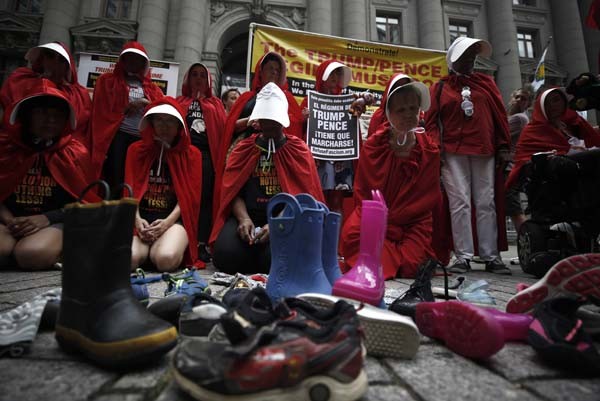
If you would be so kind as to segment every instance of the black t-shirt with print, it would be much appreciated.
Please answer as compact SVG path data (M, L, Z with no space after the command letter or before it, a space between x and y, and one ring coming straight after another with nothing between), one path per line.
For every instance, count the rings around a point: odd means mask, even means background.
M158 219L163 219L169 216L177 204L176 196L167 163L164 159L158 172L159 162L155 161L150 171L150 175L148 181L148 187L139 204L139 208L140 216L150 223Z
M268 154L268 142L259 136L256 141L256 146L261 149L259 160L249 179L244 186L240 194L245 203L249 216L257 227L267 224L267 216L266 211L269 200L282 190L278 178L273 156ZM285 142L287 138L283 137L281 141L275 144L276 149L282 146Z
M36 160L15 190L3 203L7 208L15 217L36 215L63 208L67 204L75 201L76 199L60 186L52 176L46 164L42 154L38 154Z
M202 153L210 151L209 146L204 117L200 102L197 100L193 100L189 107L186 118L186 123L189 128L192 145L199 149Z

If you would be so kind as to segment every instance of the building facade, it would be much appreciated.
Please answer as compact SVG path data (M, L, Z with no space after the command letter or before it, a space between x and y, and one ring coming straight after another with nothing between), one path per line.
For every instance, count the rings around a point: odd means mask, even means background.
M600 32L584 27L583 21L592 0L273 0L0 0L0 79L4 79L13 70L24 63L23 57L27 49L41 43L58 40L69 45L74 52L90 52L118 54L125 41L138 40L144 45L152 59L180 62L180 80L190 64L200 61L207 65L215 77L216 87L237 86L245 78L249 24L253 22L337 36L432 49L445 50L456 36L468 36L486 39L492 44L494 51L490 59L480 59L476 68L494 75L503 95L506 100L511 91L530 81L545 46L549 43L546 66L547 82L560 85L582 72L589 71L598 73L598 52L600 48Z

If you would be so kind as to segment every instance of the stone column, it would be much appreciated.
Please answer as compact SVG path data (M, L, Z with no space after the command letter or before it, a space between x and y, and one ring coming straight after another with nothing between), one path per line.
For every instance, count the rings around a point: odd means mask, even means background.
M492 58L499 64L496 82L504 99L505 103L509 100L511 92L515 89L520 88L522 84L517 41L517 33L512 10L512 0L496 0L494 1L486 2L488 21L492 22L488 25L490 42L493 49Z
M188 68L193 64L202 60L202 54L204 43L204 35L210 16L210 7L209 0L181 0L180 5L177 32L177 40L175 50L174 60L180 63L179 69L178 92L179 93L183 78Z
M344 0L342 5L343 23L343 37L363 40L367 40L367 9L365 0Z
M587 72L589 68L582 27L580 14L577 2L552 0L550 2L553 21L554 33L553 40L556 47L556 52L559 64L568 71L569 75L568 79L571 79L583 72Z
M162 60L164 57L164 52L168 20L169 1L157 0L144 0L142 3L139 18L139 26L138 30L137 41L143 44L150 58Z
M445 33L443 15L442 0L420 0L417 2L418 8L418 19L419 47L437 50L445 50Z
M48 0L40 33L40 44L42 44L54 41L59 41L67 45L68 48L71 48L71 37L69 29L77 24L80 7L79 1L75 0Z
M307 30L310 32L332 35L332 4L331 0L308 0L307 5Z

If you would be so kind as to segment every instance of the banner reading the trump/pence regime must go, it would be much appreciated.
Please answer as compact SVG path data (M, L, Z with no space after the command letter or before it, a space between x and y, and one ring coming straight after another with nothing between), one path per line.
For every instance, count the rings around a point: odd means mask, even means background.
M252 78L257 61L267 52L274 51L283 56L287 64L287 75L290 92L299 100L307 96L307 91L315 88L315 72L319 64L330 59L334 59L352 68L352 79L347 92L362 92L368 90L374 94L378 103L390 78L397 73L404 73L430 86L448 73L445 58L445 52L363 41L255 24L251 24L250 31L252 47L248 65L248 83Z

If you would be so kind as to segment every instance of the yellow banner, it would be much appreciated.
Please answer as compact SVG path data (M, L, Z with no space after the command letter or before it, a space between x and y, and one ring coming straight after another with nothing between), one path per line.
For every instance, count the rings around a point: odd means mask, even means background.
M448 73L444 52L362 41L278 28L255 24L249 29L253 30L251 60L249 67L252 76L257 62L266 52L273 51L282 55L287 63L287 74L289 89L298 101L306 96L306 91L314 88L315 72L319 64L330 59L334 59L352 68L352 79L349 86L349 92L361 92L367 90L373 92L378 102L390 78L397 73L404 73L430 86Z

